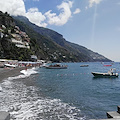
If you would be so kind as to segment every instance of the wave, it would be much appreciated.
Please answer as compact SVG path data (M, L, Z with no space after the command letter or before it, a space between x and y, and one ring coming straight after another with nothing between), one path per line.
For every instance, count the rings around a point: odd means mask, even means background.
M2 92L2 87L0 85L0 92Z
M39 72L35 71L38 69L33 67L32 69L22 70L21 69L20 73L23 73L19 75L14 77L8 77L8 81L9 80L17 79L24 78L28 77L33 74L37 74Z
M20 73L22 73L27 76L30 76L31 74L35 74L39 72L35 71L37 69L33 67L34 68L30 69L20 71Z
M11 118L13 120L84 120L86 119L85 116L82 116L81 111L75 107L72 106L67 103L62 102L60 99L53 99L41 96L40 93L39 89L35 86L29 86L25 85L21 80L12 81L15 79L18 79L18 76L14 77L10 77L6 80L5 80L1 83L2 91L1 93L0 91L0 110L10 112ZM34 73L35 74L38 72L36 71L35 73L35 69L30 69L26 71L24 70L20 71L25 74L22 74L27 77Z

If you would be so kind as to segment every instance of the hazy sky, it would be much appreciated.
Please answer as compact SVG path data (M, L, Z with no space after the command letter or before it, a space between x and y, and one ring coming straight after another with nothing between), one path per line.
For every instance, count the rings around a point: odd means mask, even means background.
M68 41L87 47L87 48L93 50L91 51L97 52L112 60L116 61L120 61L120 0L0 0L0 10L4 12L8 11L7 12L12 15L22 15L27 17L31 22L36 24L36 25L44 27L49 28L58 32L63 35L64 38Z

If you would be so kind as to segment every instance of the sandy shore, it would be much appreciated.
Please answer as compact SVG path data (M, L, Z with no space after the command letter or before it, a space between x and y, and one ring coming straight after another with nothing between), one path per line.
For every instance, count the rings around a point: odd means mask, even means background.
M17 76L21 74L20 71L26 68L24 67L19 67L21 68L18 67L16 68L10 69L0 68L0 81L9 77L12 77Z

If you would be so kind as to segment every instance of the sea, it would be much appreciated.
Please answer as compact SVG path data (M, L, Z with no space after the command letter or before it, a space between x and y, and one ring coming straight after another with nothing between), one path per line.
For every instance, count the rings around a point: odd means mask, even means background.
M46 69L45 67L28 69L29 70L22 70L18 76L13 77L9 77L0 81L0 111L6 111L10 112L11 120L81 120L98 119L107 118L106 112L111 111L117 111L117 106L120 105L120 76L116 78L95 78L90 72L106 72L112 68L116 68L116 70L120 75L120 64L117 62L112 63L90 62L83 62L79 63L62 63L68 65L68 69ZM90 65L87 67L79 67L84 64ZM112 66L105 66L102 64L112 64Z

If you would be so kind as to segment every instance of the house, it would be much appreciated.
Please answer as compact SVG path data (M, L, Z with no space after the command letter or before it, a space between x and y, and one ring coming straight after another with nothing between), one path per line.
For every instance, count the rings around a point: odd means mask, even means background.
M0 38L3 38L4 35L1 31L0 34Z
M20 41L22 40L17 40L13 38L11 38L11 42L15 44L16 47L22 48L26 48L30 49L30 47L28 43L24 42Z
M33 62L37 62L37 56L35 55L31 55L31 61Z

